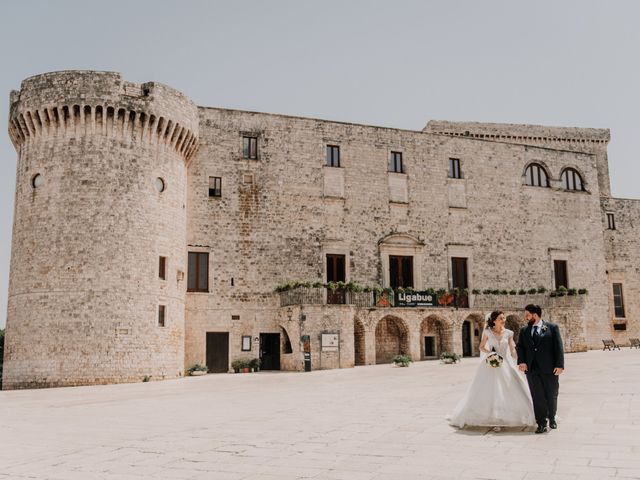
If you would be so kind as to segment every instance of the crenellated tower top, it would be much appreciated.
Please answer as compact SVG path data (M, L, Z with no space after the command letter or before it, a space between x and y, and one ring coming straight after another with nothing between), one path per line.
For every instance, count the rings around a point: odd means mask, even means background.
M198 115L197 106L183 94L161 83L151 82L140 84L124 81L120 73L88 71L62 71L37 75L23 80L20 91L12 91L10 97L9 134L15 147L19 151L23 144L42 139L65 137L74 138L85 138L97 135L120 139L124 142L155 143L176 150L187 162L196 150L198 141Z

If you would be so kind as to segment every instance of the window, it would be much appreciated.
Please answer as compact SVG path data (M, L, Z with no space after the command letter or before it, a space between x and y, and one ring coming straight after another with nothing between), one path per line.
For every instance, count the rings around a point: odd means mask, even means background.
M340 167L340 147L333 145L327 145L326 150L326 165L330 167Z
M393 289L400 287L414 287L413 278L413 256L389 256L390 276L390 285Z
M613 325L613 329L616 331L626 331L626 323L617 323Z
M460 166L460 160L456 158L449 158L449 172L448 174L449 178L455 178L459 179L463 177L462 176Z
M563 186L565 190L584 191L584 187L582 179L580 175L576 170L571 168L566 168L562 173L561 178Z
M345 269L345 255L333 254L326 254L326 268L327 282L344 282L346 278ZM327 303L332 304L345 304L345 295L343 290L337 290L333 292L328 288L327 295Z
M200 252L188 252L188 280L187 291L192 292L208 292L208 272L209 254Z
M257 159L257 137L243 136L243 158L250 159Z
M622 284L618 283L613 284L614 312L616 318L625 318L624 304L623 295Z
M221 177L209 177L209 197L221 197Z
M166 274L167 274L166 270L167 270L166 266L167 262L166 263L167 257L161 256L159 258L159 278L162 280L166 280Z
M390 153L388 171L396 173L404 173L404 169L402 157L402 152L396 152L392 151Z
M562 286L569 288L568 284L567 267L567 261L563 260L554 260L554 268L555 284L555 288L558 289Z
M166 185L164 180L160 177L157 177L155 181L155 187L158 192L161 193L166 189Z
M163 327L165 326L166 305L159 305L158 308L158 326Z
M455 257L451 257L452 275L452 289L464 289L468 288L468 277L467 262L467 258Z
M33 188L39 188L44 182L43 176L42 175L38 173L33 176L32 179L31 183Z
M528 166L525 172L525 181L526 185L532 186L543 187L549 187L549 183L547 173L541 165L535 163Z
M615 223L615 218L613 213L608 213L606 214L607 218L607 221L608 229L613 230L617 229L616 228Z

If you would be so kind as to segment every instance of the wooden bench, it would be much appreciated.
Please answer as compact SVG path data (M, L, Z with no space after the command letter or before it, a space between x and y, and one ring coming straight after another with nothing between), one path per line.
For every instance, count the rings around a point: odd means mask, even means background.
M640 339L636 338L630 338L629 340L630 344L630 348L640 348Z
M602 341L604 345L603 351L605 350L609 350L611 351L617 348L620 351L620 347L615 343L613 339L605 340L604 338Z

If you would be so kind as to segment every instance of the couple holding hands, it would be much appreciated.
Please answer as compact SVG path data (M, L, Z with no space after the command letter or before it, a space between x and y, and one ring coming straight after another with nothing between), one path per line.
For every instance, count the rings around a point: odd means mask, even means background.
M493 427L497 432L502 427L537 426L535 433L544 433L548 428L557 429L556 415L559 386L558 376L564 371L564 357L563 344L558 326L541 318L542 310L538 305L526 305L525 318L529 324L520 330L517 345L514 341L514 332L505 328L505 314L500 311L492 312L487 321L487 326L482 335L480 347L482 361L479 366L466 394L458 404L448 421L456 427L475 426Z

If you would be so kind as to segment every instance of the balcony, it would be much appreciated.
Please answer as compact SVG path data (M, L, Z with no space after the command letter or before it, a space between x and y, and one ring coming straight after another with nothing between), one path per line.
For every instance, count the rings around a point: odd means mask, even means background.
M468 293L436 292L422 292L387 289L380 291L371 290L367 291L351 291L343 289L331 289L323 287L299 287L279 292L281 307L295 305L351 305L368 308L378 307L382 308L399 307L442 308L469 308L469 297Z

